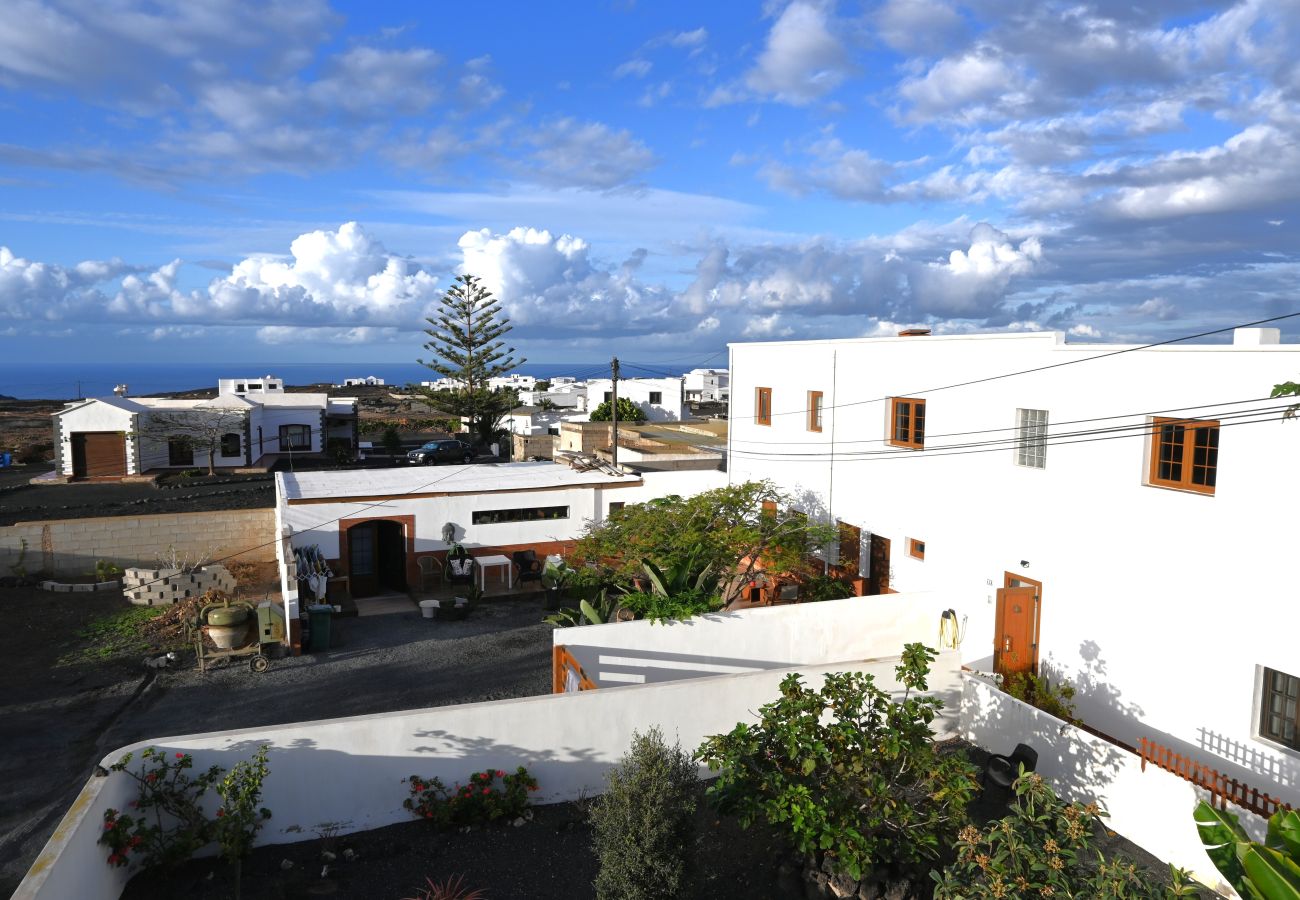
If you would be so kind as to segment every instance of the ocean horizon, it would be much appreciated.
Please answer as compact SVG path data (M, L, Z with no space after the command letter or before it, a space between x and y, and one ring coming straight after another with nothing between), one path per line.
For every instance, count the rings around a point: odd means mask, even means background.
M395 386L437 379L440 375L416 363L293 363L277 362L245 363L56 363L0 364L0 394L20 399L67 400L111 395L116 384L128 384L128 393L135 396L210 388L215 389L220 378L257 378L268 375L284 378L287 385L342 384L345 378L376 376ZM592 361L569 363L526 363L511 371L544 379L570 375L581 379L609 377L609 362ZM696 368L720 365L715 363L649 363L621 362L621 377L659 377L682 374Z

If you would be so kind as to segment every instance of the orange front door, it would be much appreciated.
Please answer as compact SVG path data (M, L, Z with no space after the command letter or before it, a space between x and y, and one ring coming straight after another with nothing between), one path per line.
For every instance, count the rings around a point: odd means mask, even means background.
M994 655L994 670L1005 678L1019 672L1037 673L1037 644L1038 618L1040 588L1032 585L1006 587L997 591L996 621Z

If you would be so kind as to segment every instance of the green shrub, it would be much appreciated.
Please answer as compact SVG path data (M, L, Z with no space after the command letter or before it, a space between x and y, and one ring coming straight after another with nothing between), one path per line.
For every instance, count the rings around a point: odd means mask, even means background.
M717 594L689 588L667 596L656 592L631 592L619 598L621 605L633 611L637 618L645 619L655 622L689 619L694 616L716 611L722 608L724 600Z
M1011 675L1003 684L1003 690L1012 696L1047 713L1072 724L1080 724L1075 715L1073 700L1076 692L1072 686L1061 680L1054 686L1048 677L1036 675L1030 672L1018 672Z
M1169 897L1196 896L1196 890L1186 884L1186 873L1170 868L1170 886L1163 885L1125 856L1109 859L1089 845L1099 817L1106 815L1094 804L1085 805L1063 803L1038 774L1023 774L1013 783L1016 799L1011 814L982 831L970 825L958 832L957 860L941 874L932 871L936 900L991 900L995 898L1028 897L1086 898L1090 900L1155 900Z
M936 860L965 820L965 808L976 787L975 769L958 754L939 755L930 727L943 703L937 698L917 693L927 690L926 676L935 652L917 643L906 645L896 673L906 690L898 703L866 673L828 673L820 692L804 685L797 674L784 678L779 699L760 708L758 725L739 723L730 733L707 738L696 756L721 773L707 794L721 812L735 812L745 828L760 819L785 832L800 853L824 853L836 871L857 879L873 869L907 877L926 870L919 865Z
M223 771L216 765L192 777L193 759L188 753L176 753L173 758L151 746L140 752L141 765L138 771L130 768L134 754L128 753L109 768L114 772L123 773L138 784L137 798L129 802L130 812L108 808L104 814L104 829L98 841L111 849L107 862L114 867L126 866L134 855L147 867L168 867L180 864L213 839L213 826L202 810L202 798L217 782Z
M616 767L608 772L606 792L592 806L590 817L594 832L593 843L601 865L594 885L599 900L664 900L688 895L695 841L693 819L699 782L695 764L677 743L669 747L656 727L645 733L634 733L631 745Z
M809 577L801 586L798 599L805 602L814 602L848 598L854 595L852 586L847 582L826 574L820 574Z
M528 805L528 793L538 789L537 782L522 765L513 773L489 769L471 774L466 785L457 784L450 791L438 778L424 778L414 775L402 780L409 783L410 795L402 805L419 817L438 827L480 825L503 819L512 819L524 814Z

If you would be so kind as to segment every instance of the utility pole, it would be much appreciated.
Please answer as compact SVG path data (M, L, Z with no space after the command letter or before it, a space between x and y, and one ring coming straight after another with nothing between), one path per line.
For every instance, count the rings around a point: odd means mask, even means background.
M617 410L618 390L617 386L619 375L619 360L613 356L611 364L612 377L611 410L612 432L613 436L612 445L612 462L614 467L618 468L618 417Z

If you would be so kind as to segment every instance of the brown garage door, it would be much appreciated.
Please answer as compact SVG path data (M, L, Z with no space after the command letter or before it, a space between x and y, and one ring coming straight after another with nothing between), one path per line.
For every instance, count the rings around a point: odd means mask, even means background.
M80 478L91 477L123 476L127 474L126 465L125 434L121 432L77 432L72 434L73 475Z

